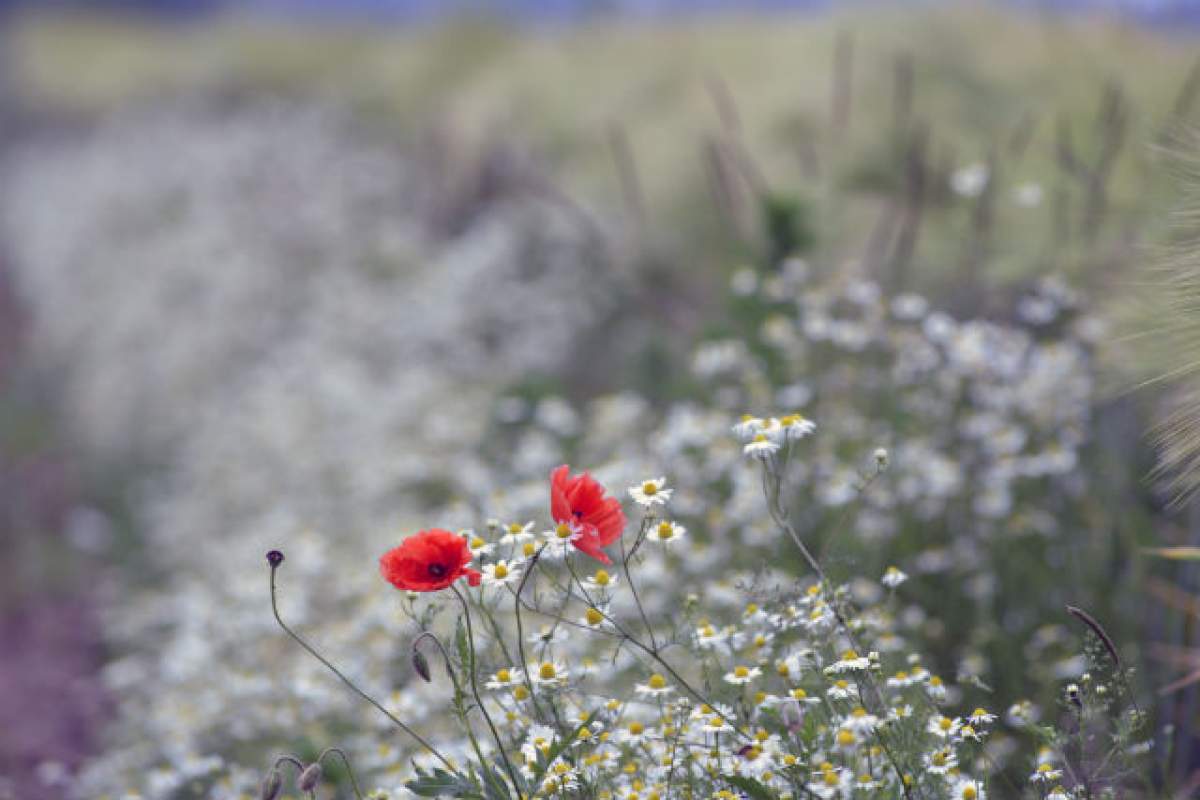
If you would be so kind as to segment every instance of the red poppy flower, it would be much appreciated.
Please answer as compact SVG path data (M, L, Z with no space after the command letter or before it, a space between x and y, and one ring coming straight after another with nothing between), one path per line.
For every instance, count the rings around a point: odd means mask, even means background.
M386 552L380 559L380 570L383 577L397 588L402 590L422 592L444 589L460 578L466 576L471 586L479 586L481 579L481 572L467 567L473 557L464 537L442 529L432 529L420 532L403 540L400 545Z
M567 465L562 465L551 473L551 513L556 523L569 526L578 533L572 542L577 549L606 564L610 564L611 560L601 548L619 540L627 523L618 499L605 496L606 489L587 473L571 476Z

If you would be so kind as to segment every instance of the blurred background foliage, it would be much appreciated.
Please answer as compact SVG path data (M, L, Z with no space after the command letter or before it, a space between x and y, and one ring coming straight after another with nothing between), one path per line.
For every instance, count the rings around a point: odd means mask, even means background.
M1186 134L1200 113L1200 64L1193 35L1093 14L1055 16L981 3L836 7L805 15L730 14L646 20L601 16L581 24L515 25L483 16L399 26L325 17L301 20L233 13L184 22L110 13L12 13L3 30L0 148L67 140L159 107L227 110L285 105L337 106L390 152L416 165L420 224L430 238L453 241L503 198L535 197L559 210L583 233L581 284L593 281L617 301L580 335L566 359L497 381L492 394L535 402L560 395L579 405L607 391L634 389L660 410L710 392L687 368L695 345L730 335L745 337L774 388L796 379L758 337L781 305L728 290L741 271L769 281L789 259L804 258L814 285L853 277L878 283L888 295L917 291L958 318L1011 322L1017 301L1048 275L1071 286L1105 326L1094 347L1102 363L1086 460L1096 493L1062 502L1062 523L1079 528L1075 582L1090 587L1090 607L1146 667L1143 690L1150 692L1200 667L1195 642L1197 569L1186 560L1144 561L1139 548L1200 543L1194 507L1168 508L1175 494L1150 479L1156 455L1147 435L1181 397L1168 380L1131 393L1140 382L1174 372L1187 348L1154 334L1168 309L1186 338L1192 307L1163 305L1176 291L1153 277L1166 245L1188 239L1195 217L1178 214L1196 144ZM89 451L77 442L55 365L25 351L27 313L18 290L0 294L4 352L0 352L3 532L10 549L3 600L14 639L71 667L79 715L49 722L45 733L0 740L0 766L15 786L56 786L44 764L75 766L99 749L109 693L86 677L114 653L78 588L92 569L114 569L133 587L171 579L152 556L137 506L142 481L160 466L155 450ZM1058 567L1036 547L993 551L999 570L998 617L1025 592L1055 596ZM1200 737L1192 736L1200 695L1189 685L1165 699L1159 717L1184 732L1165 767L1183 782L1200 760ZM3 703L11 709L58 690L65 678L38 676L38 667L6 657ZM985 642L1001 698L1016 699L1029 649ZM427 509L455 502L455 485L434 473L414 490ZM507 454L504 424L492 422L482 447L498 469ZM920 550L931 532L910 520L892 554ZM947 629L959 635L980 623L972 612L949 608ZM878 570L882 556L867 545L837 557ZM864 400L890 420L886 386ZM100 528L115 542L100 554L90 546ZM84 633L65 643L48 634L67 625ZM939 655L949 667L963 655L952 642ZM0 240L0 267L20 249ZM567 435L559 445L569 455L579 442Z

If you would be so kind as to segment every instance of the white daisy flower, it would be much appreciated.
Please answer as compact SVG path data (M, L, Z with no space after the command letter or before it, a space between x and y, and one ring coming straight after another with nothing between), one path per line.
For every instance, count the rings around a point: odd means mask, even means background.
M799 414L792 414L784 417L779 420L779 425L786 440L795 441L803 438L815 432L816 426L814 422Z
M645 684L640 684L635 686L635 690L639 695L651 697L661 697L670 693L674 690L667 682L663 675L654 672L649 678Z
M949 747L942 747L935 751L924 756L923 761L926 771L935 775L945 775L957 767L957 757L953 750Z
M490 680L485 683L486 688L494 690L507 689L512 687L521 683L523 679L521 670L517 668L502 668L495 673Z
M518 567L516 562L512 562L502 559L490 564L484 565L482 569L483 574L482 581L485 586L501 586L512 583L520 579L521 571Z
M743 454L757 458L765 459L770 457L779 450L779 444L769 439L765 433L759 433L754 436L752 440L743 447Z
M648 535L650 539L666 544L681 540L686 533L686 528L671 521L664 520L651 527Z
M655 479L649 479L636 486L630 487L628 491L633 500L641 506L648 508L658 505L665 505L670 498L673 490L666 487L665 476Z
M992 714L981 708L976 708L967 718L970 723L977 726L990 724L997 719L996 715Z
M562 686L566 681L569 673L566 665L561 662L551 661L543 661L530 664L528 670L529 679L536 685L543 686Z
M611 591L617 582L618 576L610 574L605 570L601 569L596 571L593 575L583 579L582 584L591 592L604 592Z
M960 719L941 716L936 717L931 717L926 727L926 730L937 737L945 739L954 737L958 732L962 724Z
M829 698L835 700L845 700L857 697L857 689L847 681L843 679L839 679L828 689L826 693Z
M1041 763L1029 777L1029 780L1035 783L1056 783L1062 776L1062 771L1055 768L1053 764L1047 763Z
M908 580L908 575L903 572L894 566L888 566L880 580L881 584L890 589L895 589Z
M547 543L544 553L550 557L560 557L570 552L573 542L581 535L582 530L574 525L566 523L559 523L552 529L544 532L543 536Z
M735 685L745 685L761 675L761 669L757 667L749 667L738 665L724 675L724 680L729 683Z
M985 791L982 783L973 779L963 777L959 777L955 782L951 797L955 800L985 800Z
M733 426L732 431L738 438L744 441L748 441L761 432L765 424L762 419L749 415L743 415L737 424Z
M473 556L477 558L482 555L490 554L494 550L495 546L476 534L473 530L464 530L459 533L467 540L469 548Z
M533 530L534 522L521 523L513 522L504 527L504 533L498 541L502 544L515 544L529 541L535 538Z
M859 656L855 650L848 650L844 652L839 660L825 667L823 671L826 675L844 674L842 673L865 671L870 667L871 663L870 658L863 656Z

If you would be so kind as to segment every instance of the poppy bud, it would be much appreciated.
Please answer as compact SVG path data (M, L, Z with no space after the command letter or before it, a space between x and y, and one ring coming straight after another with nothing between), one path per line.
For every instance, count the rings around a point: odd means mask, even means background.
M266 555L267 561L272 568L278 568L284 560L284 556L282 552L278 550L270 550Z
M297 788L302 791L310 793L314 791L321 780L323 775L322 766L318 763L314 762L304 769L299 776L297 780Z
M412 664L414 669L421 678L427 683L431 682L431 674L429 665L427 660L423 653L415 647L412 650Z
M273 769L263 781L260 792L260 800L276 800L280 793L282 786L282 778L278 771Z

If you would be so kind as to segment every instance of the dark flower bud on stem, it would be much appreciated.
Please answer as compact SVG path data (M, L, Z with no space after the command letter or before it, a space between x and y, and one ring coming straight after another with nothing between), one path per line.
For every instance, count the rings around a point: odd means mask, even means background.
M272 770L264 780L262 784L259 796L261 800L276 800L281 792L282 784L282 779L280 773L276 770Z
M414 646L412 650L412 665L417 674L427 683L431 683L431 673L429 664L427 658Z
M270 550L266 555L267 560L272 569L278 568L284 560L284 554L278 550Z
M320 763L312 763L302 771L297 780L297 788L304 792L310 793L314 791L321 780L323 775L323 771Z

